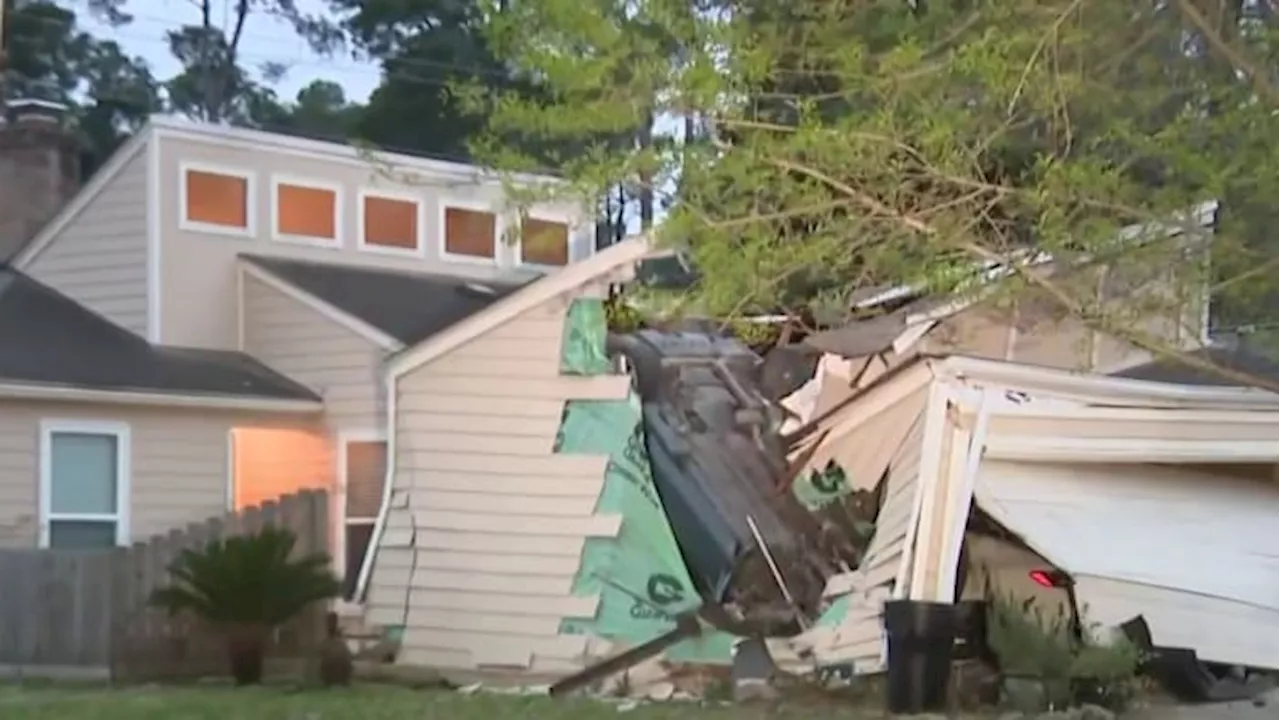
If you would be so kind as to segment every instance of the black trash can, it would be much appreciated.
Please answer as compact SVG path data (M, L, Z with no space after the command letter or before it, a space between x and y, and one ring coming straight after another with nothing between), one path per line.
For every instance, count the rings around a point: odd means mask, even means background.
M888 710L892 713L907 714L945 711L956 632L956 613L953 604L918 601L898 600L885 603L884 622L888 643L888 655L886 685Z

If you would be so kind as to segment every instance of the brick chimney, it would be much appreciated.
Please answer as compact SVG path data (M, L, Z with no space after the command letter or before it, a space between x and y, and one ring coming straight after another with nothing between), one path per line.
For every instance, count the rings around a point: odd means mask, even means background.
M80 149L76 136L66 127L67 107L49 100L9 100L0 119L0 261L9 260L36 234L79 189Z

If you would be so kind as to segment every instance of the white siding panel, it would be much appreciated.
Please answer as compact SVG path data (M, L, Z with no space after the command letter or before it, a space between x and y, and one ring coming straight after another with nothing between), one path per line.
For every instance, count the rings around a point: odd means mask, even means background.
M915 489L917 484L923 432L923 410L914 416L899 419L910 427L890 462L884 501L877 516L876 528L862 563L855 571L831 578L824 593L829 599L849 595L848 612L835 628L825 628L802 641L812 646L815 656L824 664L851 663L858 674L876 672L883 669L883 630L881 618L884 602L894 595L897 576L904 560L902 555L908 535L911 508L917 501Z
M608 457L555 454L555 441L567 400L624 399L629 391L628 377L571 377L558 374L566 303L558 300L533 309L465 345L406 374L397 381L396 464L391 508L370 579L368 620L406 626L398 662L464 669L503 667L527 674L564 674L583 667L596 644L587 636L559 634L564 619L594 617L600 598L574 596L573 585L587 538L617 535L622 517L595 513Z
M127 330L145 336L147 329L147 214L146 205L147 175L147 153L141 152L122 166L117 174L50 243L22 269L32 277L64 294Z

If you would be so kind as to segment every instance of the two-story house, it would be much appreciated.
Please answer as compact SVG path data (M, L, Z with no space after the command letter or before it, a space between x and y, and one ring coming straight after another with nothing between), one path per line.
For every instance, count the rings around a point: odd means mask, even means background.
M500 178L477 167L262 132L154 117L83 186L57 204L48 200L74 187L75 153L55 106L16 102L0 132L0 188L12 258L0 268L0 546L78 548L124 544L299 489L335 489L336 553L354 583L386 491L389 398L401 391L386 382L388 357L432 358L412 397L399 405L407 424L432 434L426 452L471 469L479 488L489 455L550 455L566 391L625 397L622 385L560 382L558 359L567 300L582 293L599 295L615 271L625 274L644 251L642 242L626 242L596 254L593 217L573 203L514 207ZM456 509L483 507L484 496L464 495ZM523 176L504 180L527 184L558 182L553 177Z

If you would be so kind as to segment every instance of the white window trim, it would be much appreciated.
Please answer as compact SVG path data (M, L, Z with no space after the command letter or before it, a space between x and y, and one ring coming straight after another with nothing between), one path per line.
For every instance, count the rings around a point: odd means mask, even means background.
M500 257L503 250L503 239L507 221L503 210L489 203L479 201L455 199L443 199L438 202L439 256L443 261L493 267L500 264ZM452 253L447 250L447 232L446 215L448 209L454 209L489 213L494 215L494 252L491 258Z
M544 272L553 272L574 264L579 258L575 257L575 236L581 227L581 223L562 213L527 211L525 216L516 220L515 224L517 231L515 236L514 251L514 263L517 267L532 269ZM561 266L536 263L526 263L523 259L523 224L525 218L548 222L564 224L567 229L566 239L567 247L565 265Z
M426 258L425 205L422 197L413 194L366 187L358 190L357 196L356 219L357 247L360 251L402 257ZM411 203L415 206L417 234L415 248L408 249L367 243L365 235L365 203L368 198L372 198Z
M330 249L340 249L343 244L343 203L344 199L342 186L336 184L284 174L272 174L270 185L270 222L272 240L285 243ZM334 238L327 238L285 233L279 231L279 189L281 185L332 192L334 196Z
M251 171L200 162L184 162L179 164L179 229L183 231L243 238L252 238L256 233L256 216L257 204L256 175ZM202 172L243 179L246 187L246 226L242 228L214 224L191 220L188 216L187 178L190 171Z
M130 542L131 453L132 449L130 425L121 422L53 419L47 419L40 422L39 469L39 548L49 548L51 521L116 521L116 546L127 546ZM52 443L53 435L70 433L113 436L117 444L117 462L116 513L111 515L105 514L56 514L51 512L53 468Z
M348 517L346 513L348 489L348 444L353 443L382 443L386 446L388 455L386 460L388 471L392 466L391 451L386 432L379 430L364 429L360 430L343 430L339 432L336 459L337 492L334 493L334 505L331 516L339 520L335 525L334 552L331 559L335 572L339 579L345 581L347 546L347 529L350 524L376 524L378 517ZM363 568L357 570L358 578ZM365 559L369 556L366 550Z

